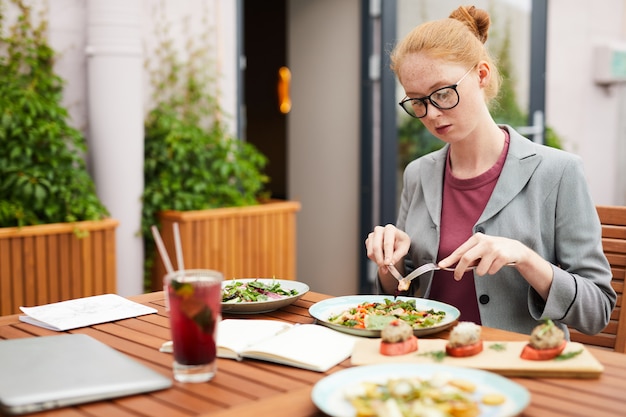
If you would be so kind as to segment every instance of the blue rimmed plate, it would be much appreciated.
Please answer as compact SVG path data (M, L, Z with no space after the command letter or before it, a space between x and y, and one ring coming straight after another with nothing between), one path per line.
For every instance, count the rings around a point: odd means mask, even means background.
M456 379L461 379L473 383L477 389L470 395L479 404L481 417L507 417L519 415L528 405L530 401L530 394L526 388L504 377L490 372L473 369L441 365L404 364L385 364L358 366L336 372L322 379L316 383L312 391L312 400L319 409L326 414L333 417L355 417L355 410L345 395L346 391L364 382L382 383L393 378L399 378L418 377L428 379L436 375L449 375ZM502 404L495 406L483 405L481 399L485 394L498 394L503 395L505 399Z
M329 318L362 303L373 302L382 303L386 300L394 300L394 296L368 295L355 295L351 296L334 297L316 303L309 308L309 312L311 316L317 319L318 323L342 332L358 336L369 337L380 337L381 331L372 329L356 329L332 323L328 321ZM444 311L446 314L444 320L433 326L416 329L414 329L414 334L418 336L431 334L439 332L448 328L459 318L460 314L458 309L445 303L421 298L398 296L396 300L414 300L418 310L429 310Z

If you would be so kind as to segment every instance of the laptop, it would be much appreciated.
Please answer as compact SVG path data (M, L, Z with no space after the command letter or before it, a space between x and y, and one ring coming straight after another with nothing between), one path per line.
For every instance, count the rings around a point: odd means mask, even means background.
M83 403L154 391L167 388L172 385L172 380L156 372L125 355L87 335L81 334L64 334L54 336L32 337L0 341L0 411L6 414L23 414Z

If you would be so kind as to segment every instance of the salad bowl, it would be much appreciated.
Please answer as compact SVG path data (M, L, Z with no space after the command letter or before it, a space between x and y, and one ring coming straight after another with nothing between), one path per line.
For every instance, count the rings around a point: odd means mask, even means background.
M250 301L238 298L227 301L223 300L221 304L222 312L226 313L245 314L253 314L264 313L276 310L289 305L297 300L309 291L309 285L298 281L269 278L249 278L245 279L238 279L226 280L222 282L222 289L223 295L231 286L242 284L240 290L245 294L247 283L254 282L265 288L273 287L280 290L280 293L268 291L266 295L267 299L254 301ZM293 292L293 294L286 295L281 294L283 291L288 293ZM254 294L250 294L251 298L258 294L254 290Z

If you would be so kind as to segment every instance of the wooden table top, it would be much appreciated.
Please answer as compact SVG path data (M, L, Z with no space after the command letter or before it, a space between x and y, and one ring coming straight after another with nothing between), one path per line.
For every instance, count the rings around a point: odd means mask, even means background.
M320 417L324 416L311 401L311 391L314 384L327 375L351 366L349 358L324 374L255 360L236 361L229 359L218 359L218 373L212 381L201 384L184 384L175 382L172 388L151 393L92 403L34 414L36 416L72 417L89 416L107 416L126 417L151 416L255 417L259 416L288 417ZM606 367L599 379L541 378L510 378L528 389L531 394L531 403L521 416L549 417L554 416L609 416L624 415L626 408L624 389L626 385L626 355L606 350L590 349L594 356ZM136 360L164 375L172 377L171 355L157 351L162 343L170 339L168 318L164 305L164 296L161 291L129 298L157 309L159 313L68 331L87 334L127 354ZM295 323L313 323L314 319L308 314L308 307L330 296L309 292L295 303L281 310L260 315L225 315L225 318L274 318ZM20 322L15 315L0 317L0 339L53 335L58 333ZM482 333L484 340L527 340L528 336L484 327ZM447 334L440 333L432 336L446 338Z

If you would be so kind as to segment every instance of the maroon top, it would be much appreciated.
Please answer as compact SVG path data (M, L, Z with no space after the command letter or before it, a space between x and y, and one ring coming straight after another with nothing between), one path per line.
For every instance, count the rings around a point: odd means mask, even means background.
M448 256L458 247L473 235L473 228L483 211L492 193L505 162L510 140L508 132L503 129L505 136L505 145L499 158L495 165L481 175L468 179L458 179L452 174L449 154L448 154L444 180L440 235L440 244L438 254L438 261ZM429 298L452 305L459 309L461 314L459 320L464 321L471 321L481 325L480 316L474 282L474 275L472 271L466 272L460 281L454 281L453 272L445 271L435 271Z

